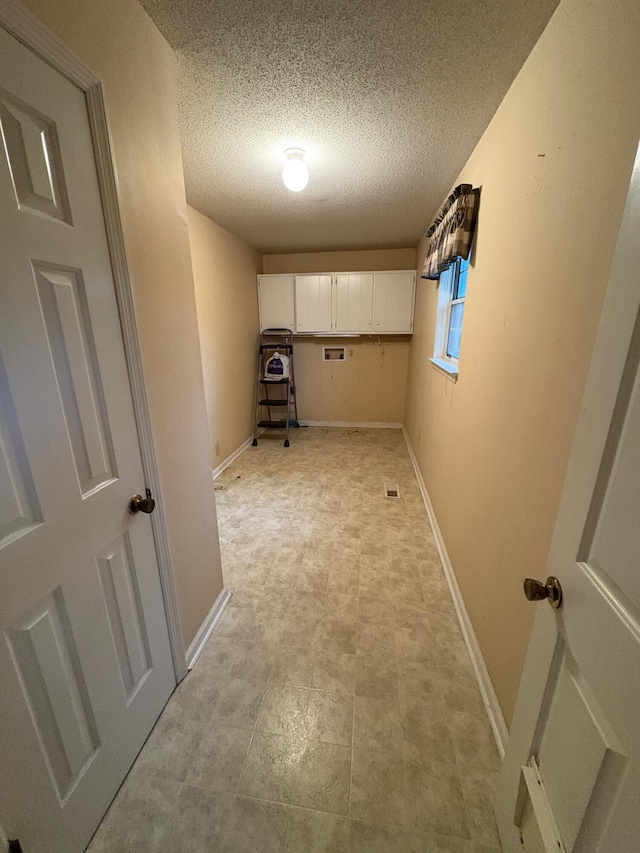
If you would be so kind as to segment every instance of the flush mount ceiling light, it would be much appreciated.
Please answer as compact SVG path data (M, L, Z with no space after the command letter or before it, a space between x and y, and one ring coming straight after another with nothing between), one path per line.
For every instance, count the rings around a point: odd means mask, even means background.
M299 148L289 148L284 152L287 159L282 175L285 186L290 190L294 192L298 192L304 189L307 185L309 179L309 175L307 167L304 161L305 151Z

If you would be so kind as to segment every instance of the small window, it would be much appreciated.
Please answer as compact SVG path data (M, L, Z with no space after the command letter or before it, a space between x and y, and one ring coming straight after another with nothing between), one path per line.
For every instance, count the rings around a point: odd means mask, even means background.
M466 295L469 261L457 258L453 264L440 275L439 282L438 313L435 339L434 354L431 360L434 365L455 380L457 378Z

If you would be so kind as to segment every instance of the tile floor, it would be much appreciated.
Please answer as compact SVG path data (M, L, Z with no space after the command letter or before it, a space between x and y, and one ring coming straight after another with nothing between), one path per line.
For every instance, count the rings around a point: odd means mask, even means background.
M196 666L174 694L88 850L94 853L137 851L249 853L453 853L499 853L491 801L500 762L460 632L401 430L308 429L295 431L289 450L273 439L262 439L258 448L250 448L218 479L217 499L225 581L235 594ZM399 484L399 500L384 497L384 482Z

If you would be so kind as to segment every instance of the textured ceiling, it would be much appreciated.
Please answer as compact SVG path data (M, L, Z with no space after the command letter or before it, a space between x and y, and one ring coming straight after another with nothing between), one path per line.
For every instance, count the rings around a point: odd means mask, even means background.
M179 104L188 203L264 253L406 246L415 245L451 186L558 3L556 0L289 0L142 0L144 6L177 54L179 66ZM285 147L306 148L310 177L307 189L298 194L287 191L281 179Z

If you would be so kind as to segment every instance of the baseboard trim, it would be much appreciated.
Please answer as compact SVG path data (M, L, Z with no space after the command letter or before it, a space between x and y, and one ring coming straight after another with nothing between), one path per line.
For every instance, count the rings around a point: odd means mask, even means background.
M232 592L226 587L221 590L212 607L188 648L186 654L186 662L188 671L193 669L209 638L232 596Z
M403 423L383 422L363 422L341 421L324 421L300 420L300 426L319 427L357 428L395 429L403 429Z
M213 470L213 478L214 480L222 474L224 470L228 467L243 453L245 449L251 445L254 436L251 436L245 441L231 454L219 465Z
M467 647L483 701L501 758L504 757L508 739L508 729L483 656L463 599L447 549L421 472L406 429L403 425L403 432L416 477L432 528L443 567L465 643Z

